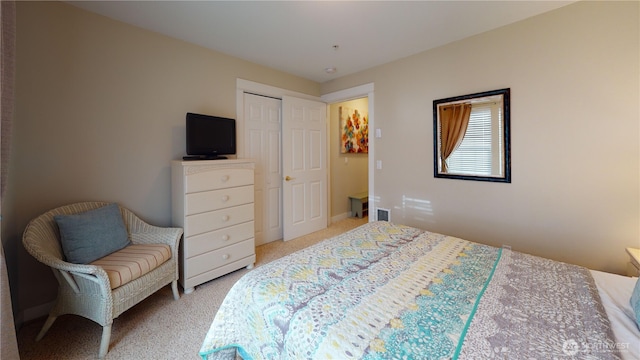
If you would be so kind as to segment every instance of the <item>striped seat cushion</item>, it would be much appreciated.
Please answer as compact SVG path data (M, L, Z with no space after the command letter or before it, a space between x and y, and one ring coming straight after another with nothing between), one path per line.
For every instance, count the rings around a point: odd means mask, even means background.
M100 266L107 272L110 284L112 290L138 278L146 274L159 266L171 258L171 250L168 245L160 244L132 244L120 250L110 254L89 264Z

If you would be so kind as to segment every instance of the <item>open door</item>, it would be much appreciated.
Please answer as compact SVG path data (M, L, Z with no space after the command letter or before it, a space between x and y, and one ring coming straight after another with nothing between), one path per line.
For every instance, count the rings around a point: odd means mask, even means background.
M327 153L326 144L327 140L326 103L284 96L282 104L283 124L282 128L283 184L283 237L285 241L323 229L327 227Z

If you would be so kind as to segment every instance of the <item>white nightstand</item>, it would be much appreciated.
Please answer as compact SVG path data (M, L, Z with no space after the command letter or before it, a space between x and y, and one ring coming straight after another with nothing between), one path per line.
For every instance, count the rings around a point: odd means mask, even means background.
M630 260L627 266L627 276L640 277L640 249L636 248L626 248L626 252L630 255Z

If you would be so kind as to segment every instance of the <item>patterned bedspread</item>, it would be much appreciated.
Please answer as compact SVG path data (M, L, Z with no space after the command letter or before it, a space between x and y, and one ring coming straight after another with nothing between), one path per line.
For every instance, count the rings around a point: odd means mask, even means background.
M255 269L237 282L227 295L215 318L200 350L203 359L233 359L238 355L245 359L534 359L572 358L589 359L617 359L613 337L593 280L587 269L576 266L475 243L410 227L383 222L373 222Z

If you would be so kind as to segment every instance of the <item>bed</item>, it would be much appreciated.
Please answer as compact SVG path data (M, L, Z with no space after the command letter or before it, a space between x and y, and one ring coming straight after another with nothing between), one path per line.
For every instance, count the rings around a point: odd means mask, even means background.
M599 359L640 359L640 335L629 300L637 279L593 271L581 267L388 222L371 222L260 267L243 276L230 290L217 313L200 349L200 356L204 359L411 359L541 359L564 358Z

